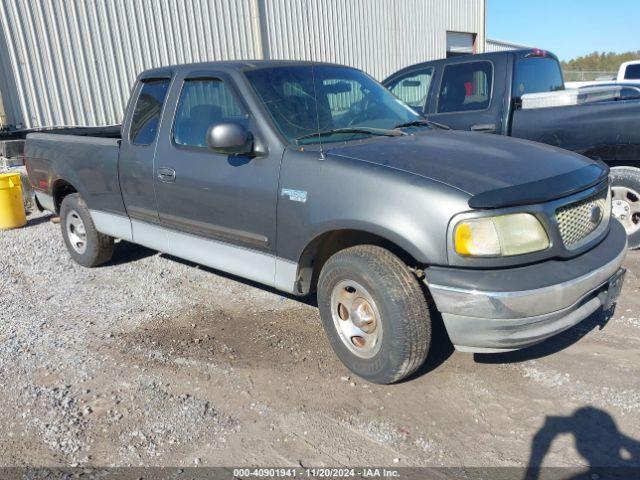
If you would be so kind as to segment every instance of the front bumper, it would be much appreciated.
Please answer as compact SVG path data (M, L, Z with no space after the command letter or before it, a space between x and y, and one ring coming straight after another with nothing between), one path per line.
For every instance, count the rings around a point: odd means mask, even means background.
M540 342L577 324L602 307L609 295L610 281L617 277L626 254L627 242L625 230L619 222L612 220L610 233L601 243L586 253L569 260L553 260L529 266L497 270L471 270L435 267L427 269L425 281L443 318L448 334L456 349L464 351L483 352L508 351L526 347Z

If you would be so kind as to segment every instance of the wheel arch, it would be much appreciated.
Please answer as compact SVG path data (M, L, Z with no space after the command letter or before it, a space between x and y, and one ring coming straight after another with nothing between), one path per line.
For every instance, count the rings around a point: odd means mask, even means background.
M74 193L78 193L78 189L70 182L61 178L56 180L53 184L52 189L52 195L54 202L55 212L58 216L60 212L60 208L65 197L69 195Z
M300 293L307 294L315 292L318 278L321 270L326 261L334 254L347 248L359 245L376 245L387 249L403 260L409 267L419 270L427 263L420 260L422 255L415 247L391 232L374 232L368 229L356 228L335 228L318 234L306 244L298 258L298 282Z

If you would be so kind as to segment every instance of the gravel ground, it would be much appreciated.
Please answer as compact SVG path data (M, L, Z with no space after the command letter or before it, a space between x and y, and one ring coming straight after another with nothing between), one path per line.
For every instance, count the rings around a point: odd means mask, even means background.
M67 255L58 228L47 215L34 214L24 229L0 232L0 429L0 465L188 466L201 465L320 466L377 465L414 466L526 466L531 458L548 466L640 465L640 252L630 252L626 262L629 272L623 295L611 320L597 314L577 327L537 347L506 355L472 355L453 352L442 337L424 369L412 380L390 387L373 385L352 377L334 356L325 338L314 306L240 280L123 242L117 244L113 262L92 271L74 264Z

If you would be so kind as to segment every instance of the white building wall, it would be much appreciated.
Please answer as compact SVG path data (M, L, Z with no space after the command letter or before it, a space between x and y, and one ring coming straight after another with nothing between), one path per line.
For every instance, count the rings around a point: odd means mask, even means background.
M416 63L446 56L446 31L477 33L477 44L482 47L485 41L484 24L485 0L268 0L265 4L269 55L275 59L303 59L329 61L354 66L364 70L381 80L403 67Z
M480 52L485 40L485 0L0 0L0 89L8 123L31 127L57 125L102 125L120 123L131 86L140 70L166 65L211 60L271 58L276 59L308 59L341 63L364 69L380 80L404 66L446 56L446 31L476 33Z
M1 86L8 117L29 127L51 125L99 125L119 123L132 83L140 71L156 66L212 59L248 58L256 56L253 47L252 29L243 27L250 23L250 0L190 0L186 1L138 0L0 0L0 22L4 39L0 55L3 66L9 66L11 74Z
M533 48L528 46L497 40L491 39L487 39L486 42L485 52L490 53L513 50Z

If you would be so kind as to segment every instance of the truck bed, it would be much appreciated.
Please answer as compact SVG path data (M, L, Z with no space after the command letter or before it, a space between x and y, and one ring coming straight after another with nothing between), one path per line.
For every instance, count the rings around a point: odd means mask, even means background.
M38 132L39 133L46 133L60 135L67 135L89 137L100 138L121 139L121 125L115 125L113 126L87 127L71 127L53 128Z
M26 136L25 154L30 180L43 207L57 211L58 207L56 200L59 189L64 187L65 181L83 190L78 192L87 202L88 208L126 215L119 184L118 169L120 134L118 130L101 128L66 129L47 133L31 133Z
M611 166L634 164L640 160L640 144L638 137L640 130L640 102L636 100L600 102L573 106L516 110L513 114L510 135L568 149L595 159L601 159Z
M78 126L56 127L41 127L29 129L13 130L9 130L0 132L0 140L24 140L28 134L37 133L45 133L69 135L86 136L105 138L121 138L121 125L109 125L111 126L87 127Z

